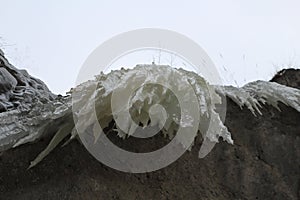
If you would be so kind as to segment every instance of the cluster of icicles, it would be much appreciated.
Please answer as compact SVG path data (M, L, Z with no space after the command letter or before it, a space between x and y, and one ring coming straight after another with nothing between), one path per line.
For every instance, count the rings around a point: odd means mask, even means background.
M71 134L70 139L76 138L78 131L78 126L83 131L88 128L93 127L95 123L99 123L103 129L108 127L112 120L116 120L115 130L121 138L126 138L132 136L138 127L153 126L158 126L163 134L168 138L173 139L179 126L187 127L197 125L197 133L202 135L204 143L213 144L217 143L220 137L228 143L234 144L230 133L224 124L222 118L222 113L217 111L216 105L222 105L222 96L227 96L241 107L246 107L255 115L262 114L260 110L263 104L269 104L279 109L278 102L281 102L296 109L300 113L300 90L288 87L272 82L258 81L252 82L240 88L229 86L215 86L211 85L203 78L196 73L187 71L183 69L176 69L169 66L153 65L139 65L132 69L126 69L116 70L109 73L97 75L94 80L87 81L73 89L70 96L65 98L66 102L57 106L47 117L59 116L59 118L66 118L66 121L60 125L60 128L46 149L31 163L31 167L38 163L66 137ZM15 146L28 142L28 138L32 141L40 135L32 133L18 141ZM183 136L177 140L184 145L188 145ZM205 152L199 153L199 157L203 157L209 152L210 147ZM152 109L157 105L161 105L163 109ZM190 110L197 110L198 113L189 113ZM94 136L96 141L99 136L97 132ZM181 107L181 103L186 105L186 109ZM78 121L78 117L86 120ZM186 136L190 137L189 132L186 132ZM94 110L95 116L90 114ZM193 107L197 104L197 109Z

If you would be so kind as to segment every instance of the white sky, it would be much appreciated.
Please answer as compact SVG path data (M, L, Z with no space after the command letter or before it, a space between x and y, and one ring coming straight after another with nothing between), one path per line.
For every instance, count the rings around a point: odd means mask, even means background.
M249 81L259 79L269 80L277 70L292 64L299 68L300 64L300 0L267 0L261 1L257 0L247 1L230 0L182 1L169 0L159 1L155 0L149 1L68 1L64 0L58 1L32 1L0 0L1 9L0 44L12 64L19 68L25 68L33 75L43 80L54 93L64 93L74 86L78 71L89 54L100 44L115 35L138 28L160 28L172 30L185 35L197 42L200 46L204 48L220 71L226 84L236 84L240 86ZM149 62L152 57L144 62Z

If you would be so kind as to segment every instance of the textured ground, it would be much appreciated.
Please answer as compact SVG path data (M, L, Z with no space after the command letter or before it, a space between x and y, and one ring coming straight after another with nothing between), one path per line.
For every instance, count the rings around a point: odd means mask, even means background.
M242 110L228 99L228 110L226 120L226 124L232 134L235 144L234 146L222 142L216 146L210 154L203 159L198 159L199 144L190 152L186 152L181 158L168 167L155 172L144 174L129 174L116 171L105 166L97 161L76 141L63 148L58 148L41 163L33 169L27 170L29 163L48 144L50 137L32 145L28 144L5 152L0 155L0 199L219 199L300 199L300 114L291 108L281 105L282 113L271 107L264 107L263 116L256 118L246 109ZM292 73L288 71L275 77L273 81L300 88L299 70ZM163 139L157 137L148 141L149 148L155 146L160 146ZM134 139L129 139L124 145L138 145ZM120 143L117 138L113 138L116 143Z

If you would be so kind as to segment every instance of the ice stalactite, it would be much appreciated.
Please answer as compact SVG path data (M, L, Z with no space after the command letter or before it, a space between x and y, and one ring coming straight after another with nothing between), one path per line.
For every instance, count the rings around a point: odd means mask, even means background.
M300 112L300 90L288 87L275 83L260 81L251 82L240 88L229 86L212 86L203 78L197 74L183 69L176 69L169 66L153 65L139 65L132 69L126 69L116 70L109 73L97 75L94 79L81 84L72 90L69 97L53 98L44 103L32 103L29 110L23 111L17 108L0 113L0 151L34 141L42 137L44 132L51 130L57 132L47 148L33 161L31 166L35 165L40 161L67 136L71 134L70 139L76 138L77 134L74 122L77 123L77 116L85 117L85 121L76 125L85 129L92 127L98 122L104 130L114 119L117 123L115 129L120 137L124 138L132 136L137 129L149 125L153 126L157 125L166 137L173 139L180 126L191 127L197 122L197 129L207 144L212 146L219 141L219 137L233 145L231 134L223 123L221 114L216 109L216 104L221 104L222 95L227 96L241 107L247 107L254 115L261 114L260 108L266 103L278 108L278 102L282 102ZM199 112L195 115L188 112L192 110L190 105L196 105ZM115 91L125 98L113 98ZM188 144L183 136L178 141L183 144ZM97 122L90 113L94 108ZM180 103L186 103L186 109L182 109ZM99 137L96 133L95 140ZM200 157L209 152L203 153ZM194 137L198 134L188 137Z

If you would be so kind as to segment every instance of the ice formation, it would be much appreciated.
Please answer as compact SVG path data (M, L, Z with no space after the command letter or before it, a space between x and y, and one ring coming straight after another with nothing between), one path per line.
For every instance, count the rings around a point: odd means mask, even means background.
M279 109L278 102L282 102L300 112L300 90L269 82L261 81L252 82L240 88L229 86L212 86L203 78L197 74L183 69L176 69L169 66L153 65L139 65L132 69L126 69L116 70L109 73L97 75L94 79L81 84L72 90L68 96L56 98L44 103L39 102L31 104L29 109L13 109L0 113L0 151L23 144L37 140L47 132L57 132L48 146L30 165L34 166L39 162L65 138L70 135L70 139L76 138L78 126L83 130L92 127L98 122L102 128L108 127L112 120L116 121L116 131L121 138L132 136L137 128L149 125L160 127L162 134L172 139L180 126L188 128L197 125L198 134L201 134L206 144L214 144L218 142L220 137L228 143L233 144L232 136L223 122L221 114L217 110L215 105L222 104L222 95L229 97L241 107L246 106L254 115L262 114L260 110L263 104L267 103ZM178 141L184 145L190 144L182 136ZM187 130L185 136L194 138L197 134L192 136ZM96 114L96 119L90 114L93 109ZM87 120L77 122L79 116ZM94 134L95 140L97 140L99 132ZM79 124L75 126L74 121Z

